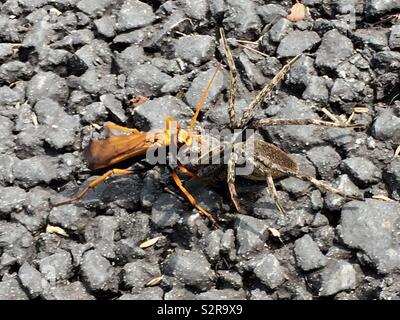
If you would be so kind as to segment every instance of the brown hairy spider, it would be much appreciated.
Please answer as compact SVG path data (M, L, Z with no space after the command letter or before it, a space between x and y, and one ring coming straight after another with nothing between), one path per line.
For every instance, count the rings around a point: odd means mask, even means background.
M238 197L235 186L236 167L237 161L241 155L246 161L252 164L254 168L252 173L244 178L255 180L265 180L268 186L268 190L272 198L280 212L284 213L284 207L280 202L274 184L274 179L289 175L311 183L318 188L335 193L343 197L353 199L362 200L362 198L357 196L347 194L326 182L304 174L300 171L296 162L285 152L272 144L256 138L252 155L247 154L244 142L239 142L235 144L228 161L228 167L227 182L231 198L237 210L240 211L240 206ZM230 73L230 80L228 110L231 129L259 128L267 126L288 125L317 125L329 127L359 127L361 126L349 124L350 121L342 121L332 115L329 116L335 121L330 122L317 119L264 119L256 121L252 121L256 110L265 99L270 97L272 93L281 82L291 66L300 58L300 54L288 62L260 92L246 108L241 119L237 119L236 115L235 106L238 73L228 44L222 27L220 30L221 40ZM349 120L354 116L352 115Z

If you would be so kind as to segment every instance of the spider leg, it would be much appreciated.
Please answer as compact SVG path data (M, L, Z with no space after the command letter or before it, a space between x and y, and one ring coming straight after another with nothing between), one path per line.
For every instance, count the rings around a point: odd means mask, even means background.
M100 184L107 180L110 176L115 175L129 175L133 173L133 171L128 169L111 169L105 173L101 176L97 178L89 184L86 188L82 190L79 194L72 198L62 202L54 204L53 206L59 206L73 203L74 202L79 200L84 197L89 190L93 189Z
M236 164L238 160L238 154L232 151L230 154L227 167L228 172L227 175L227 181L228 187L232 201L237 211L240 212L240 208L239 199L236 189L235 184Z
M267 184L269 193L279 211L280 211L281 214L285 214L285 210L281 203L280 202L275 186L271 173L267 173Z
M270 126L289 125L314 125L330 127L347 128L354 128L361 127L358 125L346 123L325 121L318 119L272 119L268 118L266 119L262 119L255 122L254 125L255 128Z
M272 95L273 92L282 81L292 65L299 59L301 55L298 55L292 59L284 66L282 68L274 77L271 82L264 86L264 87L248 106L243 113L243 116L238 125L239 128L243 128L252 120L255 111L262 101L266 98Z
M235 103L236 99L237 87L237 80L238 74L232 54L232 53L227 42L223 28L220 28L220 32L222 43L225 53L226 58L230 73L229 97L228 110L230 125L231 128L235 128L237 124L236 121Z
M346 193L339 189L334 187L326 182L307 175L303 175L297 171L291 170L287 168L281 166L264 157L260 157L256 155L255 162L259 162L263 164L263 165L271 170L275 170L283 173L300 179L304 181L308 181L318 188L335 193L343 197L358 200L363 200L363 198L359 196L346 194Z

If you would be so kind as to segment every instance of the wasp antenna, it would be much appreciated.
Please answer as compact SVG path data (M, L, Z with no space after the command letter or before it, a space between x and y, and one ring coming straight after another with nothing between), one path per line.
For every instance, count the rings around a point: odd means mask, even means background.
M211 78L208 82L206 87L196 107L195 112L191 120L191 123L189 127L189 132L191 132L192 131L194 127L198 116L202 108L207 97L211 86L218 72L221 68L221 64L219 63L218 63L214 72Z

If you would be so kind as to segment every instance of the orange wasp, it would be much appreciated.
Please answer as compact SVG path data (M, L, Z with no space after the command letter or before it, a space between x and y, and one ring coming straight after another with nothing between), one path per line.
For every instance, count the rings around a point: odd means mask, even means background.
M106 139L91 141L84 153L87 161L89 169L94 170L109 167L123 161L131 158L145 155L150 148L163 148L174 146L179 147L184 145L190 147L194 141L200 144L204 141L202 135L193 132L198 116L205 101L211 86L221 66L219 63L214 73L208 83L197 105L189 127L186 129L181 128L171 116L165 118L166 124L166 129L147 132L140 131L136 129L128 128L109 122L105 123L107 135ZM102 183L113 175L127 175L135 173L129 169L111 169L93 181L75 197L54 205L57 206L68 204L80 200L90 190ZM194 207L204 216L208 218L214 225L218 225L216 221L209 212L200 206L194 198L183 185L175 170L171 168L171 174L173 179L177 186L183 193L191 204ZM177 166L180 171L191 176L196 176L178 162ZM127 133L123 135L114 135L111 130Z

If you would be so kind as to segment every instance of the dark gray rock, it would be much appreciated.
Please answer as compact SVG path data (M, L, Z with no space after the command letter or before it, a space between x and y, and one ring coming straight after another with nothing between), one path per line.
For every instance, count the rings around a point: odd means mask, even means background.
M184 206L181 201L178 200L174 195L168 194L163 193L158 197L153 205L152 209L151 220L158 228L172 227L178 222L182 215L185 211Z
M116 218L112 216L99 216L86 225L84 235L87 242L93 243L98 252L107 258L114 259L115 257L114 246L115 246L114 242L116 239L116 235L119 225L119 224Z
M343 207L340 225L337 227L341 238L345 244L352 248L359 249L366 255L363 259L377 269L381 273L389 273L400 269L400 247L398 241L398 234L399 230L398 217L400 211L400 207L397 203L387 202L371 199L367 199L363 202L355 201L349 202Z
M351 78L347 79L343 79L337 78L335 81L331 89L330 102L338 104L344 104L347 102L361 101L362 97L368 92L368 88L363 81L356 80ZM351 107L347 108L349 112L353 106L350 104Z
M230 289L216 289L212 288L212 289L206 292L203 292L195 296L195 300L245 300L246 298L246 292L242 289L238 290Z
M21 103L23 99L23 96L18 92L14 90L13 90L7 86L2 86L4 87L0 87L0 102L3 106L7 106L14 105L19 102Z
M53 180L60 177L60 170L59 172L60 165L59 161L62 158L57 158L45 155L43 156L36 156L31 158L18 161L14 164L13 169L13 174L16 180L24 187L31 187L38 184L43 182L48 183ZM64 178L69 175L70 171L63 174L65 174Z
M117 15L117 21L116 28L118 32L125 31L138 28L143 27L152 23L156 18L154 14L151 6L143 2L135 0L126 0L121 7Z
M183 3L184 5L183 9L186 15L191 18L197 20L204 20L208 11L208 8L209 4L207 0L184 0Z
M90 216L94 216L84 209L80 207L73 204L68 205L60 206L52 208L48 218L51 225L59 226L64 229L70 232L78 234L83 230L88 223Z
M322 209L323 205L323 199L320 190L313 190L310 195L310 197L312 208L313 210L318 211ZM318 213L317 212L316 217L322 216ZM319 221L320 220L316 219L317 223L319 223Z
M76 46L82 46L88 44L93 41L94 37L94 35L92 31L87 29L82 29L78 30L71 30L65 37L60 40L53 43L52 45L54 48L58 48Z
M129 263L125 265L122 271L122 280L125 286L130 289L132 293L138 293L144 289L146 283L155 278L161 276L161 272L157 264L151 263L141 260L136 260L136 261Z
M112 58L112 54L111 50L106 42L98 39L94 39L87 44L83 46L76 51L76 55L86 64L90 71L94 71L95 69L109 72L111 69Z
M100 194L100 198L101 202L106 203L112 203L119 206L119 207L135 211L139 209L140 199L140 192L143 186L143 182L141 178L137 175L129 175L125 176L116 177L105 184L103 189L99 190ZM100 189L101 187L96 188Z
M185 122L188 123L193 114L192 110L182 101L172 96L165 96L153 100L147 101L135 108L133 116L136 127L142 130L157 129L165 129L165 119L167 116L171 116L183 127L185 127Z
M294 30L296 31L289 32L288 35L283 38L279 45L277 49L277 53L279 57L293 57L306 51L311 49L321 41L321 40L317 33L313 31L304 31Z
M14 138L12 134L12 132L14 125L12 121L5 117L1 116L0 117L0 139L2 139L2 143L0 147L0 153L2 154L6 154L10 152L10 148L12 151L12 147L14 146Z
M6 82L4 83L10 84L17 81L21 79L27 79L31 78L34 71L32 67L29 63L24 63L20 61L9 61L11 62L6 62L1 65L0 68L0 79L1 79L0 83Z
M134 95L152 96L156 96L160 94L160 90L165 84L171 80L171 77L161 71L156 67L150 64L135 65L127 78L127 82L126 83L128 92Z
M282 6L275 4L268 4L261 6L257 6L256 10L258 14L261 18L264 23L264 24L268 25L268 24L272 23L282 17L286 17L288 14L286 10Z
M206 237L204 243L205 241L205 252L207 256L210 261L215 261L219 260L219 258L221 247L220 245L223 234L223 230L217 229L219 230L214 230L209 233Z
M41 294L43 290L42 283L42 276L40 272L34 268L28 263L24 263L20 268L18 272L18 277L20 282L22 286L28 294L31 299L33 299L37 297Z
M383 51L375 53L372 58L371 60L371 64L373 68L378 68L380 72L393 72L391 71L397 72L400 68L400 52L392 51L390 51L386 50L388 51Z
M322 146L320 147L315 147L308 151L307 152L307 156L315 166L318 172L322 179L328 179L333 176L333 172L339 165L341 161L341 157L336 151L335 149L330 146Z
M119 225L119 232L122 238L129 238L133 237L136 241L135 244L139 244L149 237L150 231L150 219L148 215L143 213L138 212L133 215L126 213L122 214L118 217Z
M90 250L84 254L80 268L82 279L86 285L89 290L94 291L116 291L118 286L117 280L115 277L113 268L108 260L102 256L100 254L97 250Z
M3 256L6 255L13 258L17 262L22 265L28 258L32 257L34 250L34 240L30 232L23 226L19 224L15 223L8 222L0 220L0 248L3 252Z
M1 216L15 212L21 211L23 207L26 202L27 194L24 190L16 186L11 186L9 187L0 187L0 216Z
M387 141L389 140L394 142L400 140L400 117L396 116L392 109L388 108L380 111L373 124L372 129L372 133L375 138L383 141Z
M308 86L310 81L313 76L317 76L317 72L314 67L314 59L308 56L303 55L299 59L294 65L290 68L287 81L291 84L304 88Z
M224 15L223 25L225 30L231 30L232 34L237 38L246 38L250 37L253 38L259 34L262 26L261 21L259 17L256 12L256 5L253 1L247 0L228 0L226 4L226 11Z
M313 235L314 239L321 251L324 252L328 251L334 244L334 242L337 238L337 236L335 230L336 229L329 225L325 225L314 229Z
M56 74L52 72L39 72L29 81L26 94L30 103L34 104L40 100L47 98L51 99L60 103L65 103L68 97L69 92L66 80L60 77Z
M382 50L388 46L388 31L385 29L377 29L369 28L367 29L359 29L354 32L354 39L357 41L362 42L365 46L369 46L373 49L378 51Z
M222 282L223 287L234 288L232 289L238 290L243 287L243 282L242 277L238 273L226 270L219 270L218 272L217 270L218 281Z
M254 271L255 276L268 288L272 290L276 288L282 284L285 280L285 274L279 262L273 254L268 254L255 266Z
M0 46L0 62L3 62L8 58L12 56L13 52L14 45L11 43L1 43Z
M344 192L349 195L361 196L362 194L360 190L352 181L347 174L339 176L335 181L333 185ZM333 211L338 210L345 204L347 200L341 196L334 193L328 192L325 198L325 204L328 209Z
M58 103L50 99L39 100L35 105L34 109L41 126L44 126L43 131L43 138L48 144L57 149L61 149L67 146L70 146L75 143L80 123L77 115L72 116L68 115Z
M269 127L263 128L268 134L274 142L276 142L287 151L292 151L302 150L306 146L310 147L316 145L320 145L323 143L320 132L321 128L317 126L277 126L275 127ZM276 104L271 104L265 112L273 118L294 119L300 119L305 118L318 119L318 115L312 111L312 103L307 103L293 96L286 96L286 95L276 100Z
M16 279L12 278L8 279L3 279L0 283L0 300L28 300L29 298L25 292L21 287Z
M381 171L369 160L365 158L361 157L354 157L343 160L342 165L344 172L348 173L351 177L355 179L355 181L360 183L363 185L368 185L379 182L382 178Z
M98 33L105 37L109 38L114 37L116 33L115 30L116 20L115 16L110 15L106 15L101 18L94 21L94 23L96 27Z
M188 251L188 250L177 249L163 262L163 273L174 277L187 286L192 287L198 290L203 291L210 289L215 280L215 275L211 268L210 264L204 256L195 250Z
M76 281L69 284L55 287L51 289L51 296L52 294L51 300L93 300L96 298L95 297L89 294L86 289L80 281Z
M357 283L356 276L356 272L354 268L351 264L346 261L342 260L331 260L325 268L312 274L308 276L308 282L311 284L315 291L317 291L319 296L330 296L335 294L341 291L354 289Z
M400 9L400 3L396 0L388 0L384 1L374 0L367 0L365 4L365 12L367 16L372 17L383 15L390 12L391 11L396 9Z
M299 196L305 193L311 185L310 183L291 176L283 179L280 182L283 189L288 192ZM289 156L297 163L299 167L301 172L306 175L312 176L316 176L316 171L314 167L310 161L304 156L299 154L293 154Z
M396 158L389 164L386 170L385 172L384 170L383 176L388 187L391 193L393 198L397 200L400 200L400 158Z
M327 82L324 78L316 76L309 76L309 81L305 90L302 95L302 98L318 102L325 103L329 98L329 91L327 87Z
M77 108L82 121L88 123L97 123L103 121L107 118L108 113L103 103L99 102L95 102L87 105L81 105Z
M164 298L164 300L194 300L195 298L195 294L185 288L175 287L170 291L165 293Z
M280 18L272 27L269 32L269 38L274 42L275 42L279 43L289 32L293 30L292 28L292 24L288 19L284 18Z
M114 95L110 94L108 94L100 96L100 100L104 105L116 122L121 123L125 123L128 118L127 117L124 110L121 102L117 99L116 99Z
M251 89L262 86L266 83L267 80L264 76L261 71L255 64L251 62L247 54L243 53L239 53L238 64L238 68L239 66L243 70L244 80L247 86Z
M215 71L215 67L212 68L204 72L200 72L198 76L193 80L191 85L185 95L185 99L189 106L195 109L201 97L208 82L212 76ZM206 100L204 104L206 105L211 104L226 86L224 72L218 72L214 81L207 96Z
M379 299L382 300L396 300L398 301L400 297L399 292L400 294L400 287L398 279L398 276L394 275L392 276L388 276L384 278L381 282L379 286L380 291L379 295Z
M353 54L353 45L350 39L344 36L334 29L325 33L322 39L321 44L316 53L316 58L315 62L318 67L330 70L335 70L339 65Z
M192 36L186 36L178 39L175 44L175 53L176 57L181 59L194 65L198 66L208 61L213 57L215 49L215 45L213 37L206 35L194 35Z
M321 252L317 245L309 235L304 235L303 237L295 241L294 248L297 263L302 270L307 271L324 267L327 263L327 259Z
M150 288L146 288L142 291L140 293L134 294L123 294L122 296L117 299L120 300L163 300L164 292L161 288L157 287L152 287Z
M94 1L90 0L82 0L77 3L77 8L87 14L92 16L101 15L104 13L107 8L108 7L112 4L112 0L98 0Z
M400 25L398 24L392 26L389 39L389 47L392 49L399 49L400 47Z
M244 215L237 215L235 223L236 229L236 238L239 246L237 251L238 255L245 257L260 250L264 248L265 243L268 238L268 226L261 220L250 216Z
M40 271L45 279L51 283L55 283L56 281L65 280L69 279L72 275L72 259L70 253L63 250L60 251L42 259L39 262L39 267Z
M122 73L128 76L132 70L136 65L144 63L146 59L143 48L142 47L135 44L128 47L119 53L116 54L116 62L120 70L120 73Z
M47 71L53 71L62 77L73 75L79 76L83 74L88 68L86 64L80 57L65 50L61 49L49 49L47 50L43 50L39 64L42 70Z

